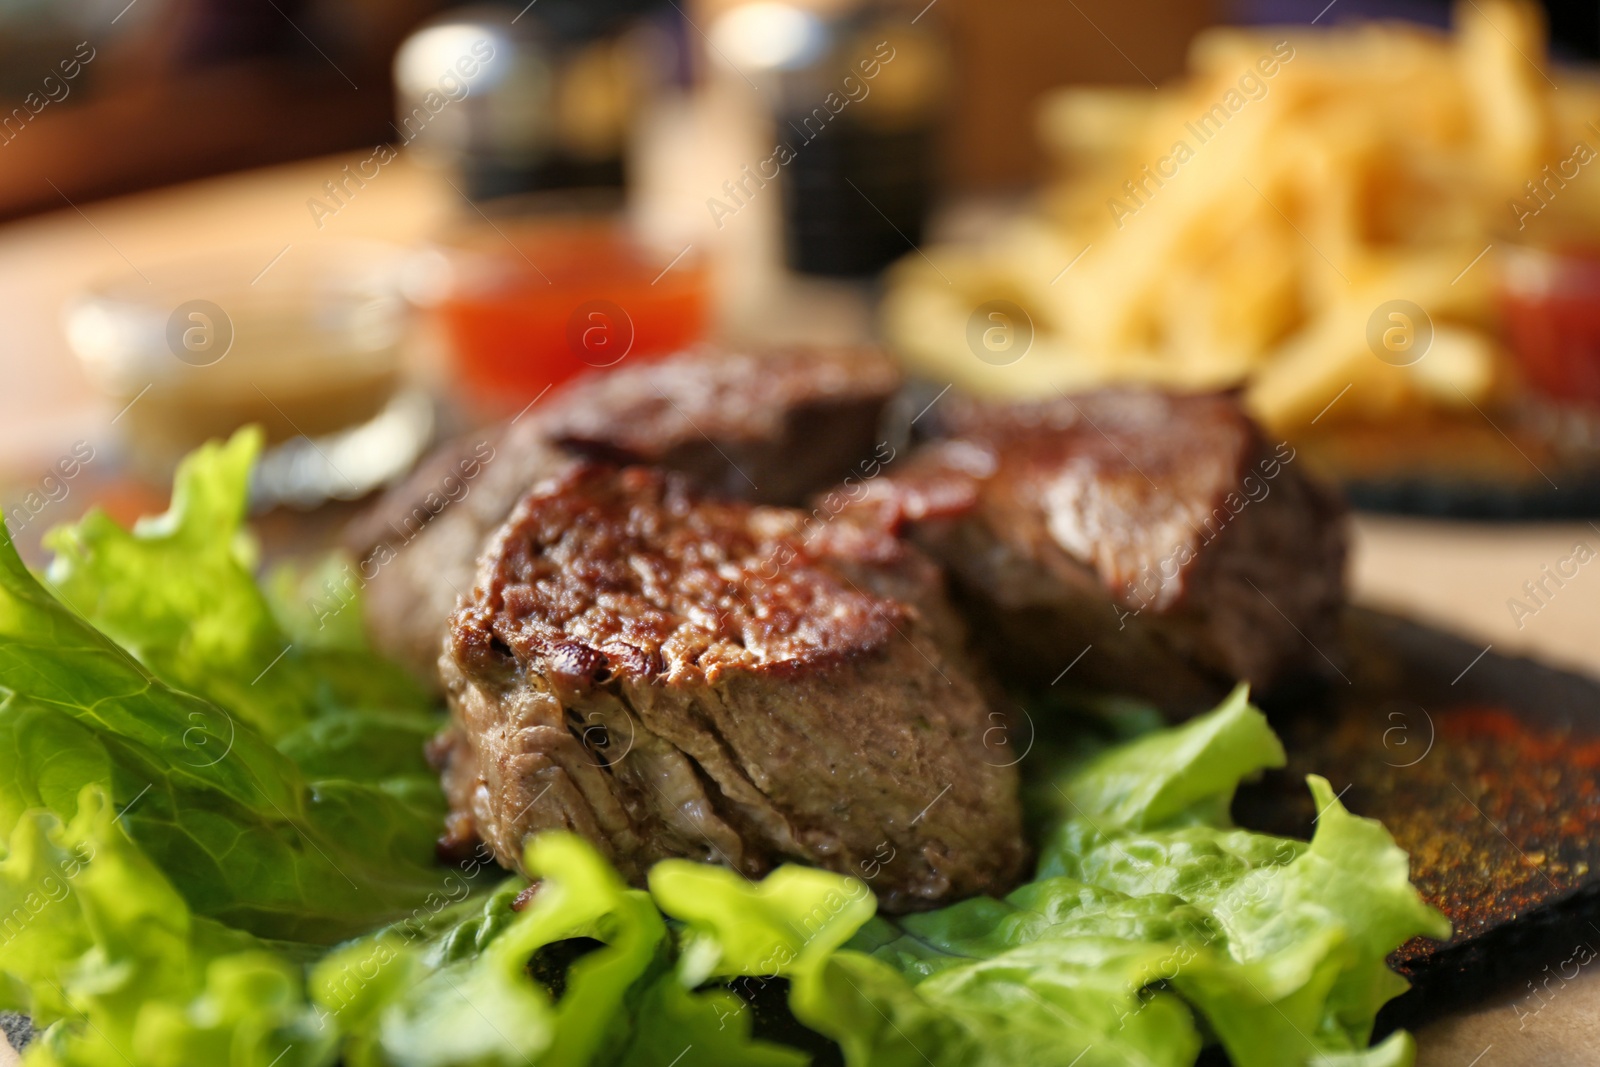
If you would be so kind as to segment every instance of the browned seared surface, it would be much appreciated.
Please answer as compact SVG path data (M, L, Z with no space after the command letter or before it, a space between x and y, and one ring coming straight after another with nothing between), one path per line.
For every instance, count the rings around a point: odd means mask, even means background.
M1202 708L1239 678L1265 688L1296 672L1334 672L1336 612L1341 602L1344 538L1338 502L1303 475L1288 444L1269 445L1230 394L1182 395L1127 389L1011 406L951 403L943 416L949 438L931 444L870 488L868 499L881 517L902 528L950 570L986 646L1008 675L1043 684L1059 680L1070 665L1074 683L1145 695L1178 712Z
M369 626L377 647L432 678L448 614L472 583L474 561L488 535L538 480L558 474L577 456L650 463L683 472L709 492L763 502L792 503L847 474L853 465L873 452L882 409L899 384L899 373L883 353L868 348L828 348L749 352L701 348L654 363L635 363L567 385L508 425L447 443L349 530L348 542L361 559Z
M654 464L685 473L699 487L711 493L761 503L800 504L808 494L844 477L855 463L873 452L882 408L901 383L897 366L878 350L865 347L787 349L752 353L703 349L660 363L589 378L548 406L541 419L548 435L570 449L606 462Z
M700 499L681 477L646 468L583 468L525 498L485 552L472 598L455 614L443 669L454 721L444 782L461 831L469 821L505 864L516 865L527 834L562 826L593 840L635 883L659 859L675 856L722 863L753 877L789 858L864 878L888 910L905 910L1008 887L1024 863L1015 772L1003 748L988 747L994 721L959 649L960 627L945 604L938 572L920 553L846 517L819 527L797 510Z

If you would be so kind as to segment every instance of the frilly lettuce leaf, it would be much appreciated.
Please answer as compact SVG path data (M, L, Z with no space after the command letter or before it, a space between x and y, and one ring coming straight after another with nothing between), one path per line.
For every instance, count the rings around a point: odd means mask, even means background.
M790 1004L798 1020L839 1042L848 1064L1062 1065L1142 1062L1154 1065L1191 1063L1200 1046L1186 1007L1168 994L1127 1028L1122 1026L1140 1004L1138 992L1156 978L1156 964L1168 951L1159 943L1095 936L1028 943L986 959L951 952L879 921L853 943L862 946L887 937L886 956L910 964L904 972L862 951L835 951L871 918L875 902L864 883L816 870L780 870L754 886L736 874L666 860L651 871L651 889L663 911L685 922L689 933L684 958L693 979L707 968L697 962L712 959L711 974L781 975L792 981ZM975 913L1003 908L999 901L977 900L956 906L955 926L972 930Z
M251 468L261 448L261 432L247 427L225 443L209 442L184 459L176 473L171 508L126 530L96 509L77 523L51 530L45 541L56 553L45 576L49 589L169 686L203 697L224 710L230 722L246 722L293 760L309 778L390 783L423 803L438 807L436 778L423 759L423 745L439 726L433 702L406 672L372 654L363 635L358 590L337 586L343 610L313 617L311 586L332 587L350 577L333 555L296 581L292 567L281 566L262 588L252 575L256 552L244 524ZM232 726L198 720L184 735L200 760L219 756Z
M784 866L756 884L731 870L680 860L666 860L655 865L648 876L651 893L663 911L689 923L678 970L685 985L696 986L711 977L766 976L807 969L815 961L829 955L853 935L875 912L877 902L864 882L811 868Z
M262 434L254 427L239 431L227 443L211 442L185 458L176 473L170 510L124 529L96 508L75 524L50 530L44 543L56 553L45 574L50 590L169 685L208 699L273 741L310 722L332 715L358 713L405 720L427 717L431 701L404 672L369 652L359 634L361 614L353 590L344 591L347 607L319 630L298 610L287 578L277 579L278 604L265 594L253 575L256 552L244 526L250 470L261 449ZM419 748L413 758L417 773L425 773ZM334 575L316 571L327 582Z
M1214 827L1230 827L1229 807L1240 781L1266 768L1283 766L1286 758L1281 744L1263 717L1249 706L1247 687L1241 684L1212 712L1173 729L1156 731L1104 752L1054 785L1065 813L1107 831L1138 830L1192 823Z
M30 1014L40 1033L26 1055L29 1067L185 1067L199 1063L289 1067L315 1067L334 1060L334 1034L319 1028L303 993L295 947L269 943L192 914L183 898L122 830L103 791L92 785L83 791L77 813L66 823L46 812L32 812L16 825L0 869L0 927L1 1002Z
M383 718L412 756L390 747L366 765L405 773L374 782L347 740L353 734L378 732L338 726L340 712L304 711L271 719L278 726L297 718L302 724L285 737L287 756L252 724L265 714L251 695L223 705L195 694L207 687L190 678L217 662L218 677L259 666L236 655L222 614L200 594L199 585L217 585L217 603L239 607L245 633L264 633L272 623L247 596L226 592L226 581L183 580L164 547L151 565L166 583L140 576L143 545L118 540L107 520L95 520L61 586L75 592L80 611L73 611L28 573L4 531L0 531L0 817L0 834L9 834L28 810L42 808L70 820L84 785L99 784L115 800L124 827L195 912L261 936L327 943L356 935L420 906L441 880L432 853L443 801L415 745L426 731L415 708ZM226 540L237 513L216 503L225 490L242 502L247 468L225 449L193 457L172 515L209 515ZM113 627L147 615L156 636L139 645L155 671L91 624L81 610ZM357 676L306 671L306 687L327 694L356 688ZM238 673L213 691L225 701L251 687ZM122 594L118 572L135 588L148 587L148 609ZM187 611L197 613L193 635L185 636L179 623ZM182 537L203 540L199 532L177 521ZM376 690L390 692L379 673Z
M307 709L281 692L282 678L262 674L284 648L280 629L250 573L254 548L242 531L249 472L262 443L259 430L240 431L227 445L212 441L184 459L175 477L171 507L164 515L142 518L130 532L96 508L75 524L51 529L43 541L55 554L45 576L53 593L165 681L231 709L269 737L304 719Z
M1221 926L1220 951L1204 954L1175 977L1173 986L1202 1009L1236 1062L1304 1062L1313 1053L1356 1053L1366 1048L1378 1009L1409 986L1384 961L1389 952L1414 936L1449 937L1449 921L1423 902L1408 880L1408 859L1378 823L1349 814L1340 804L1326 780L1313 776L1309 784L1321 814L1311 846L1280 868L1258 868L1240 877L1210 905Z
M510 903L524 884L514 879L484 901L461 905L452 921L427 929L405 923L340 949L316 966L310 982L320 1013L336 1018L346 1037L343 1060L352 1067L410 1067L620 1064L636 1067L668 1064L691 1047L697 1064L798 1067L806 1058L792 1051L749 1039L750 1023L736 998L725 992L695 993L676 979L665 923L648 893L628 888L588 843L571 834L555 833L537 837L528 847L526 863L542 880L526 910L513 914ZM559 999L530 975L529 962L550 946L582 938L599 943L565 968Z

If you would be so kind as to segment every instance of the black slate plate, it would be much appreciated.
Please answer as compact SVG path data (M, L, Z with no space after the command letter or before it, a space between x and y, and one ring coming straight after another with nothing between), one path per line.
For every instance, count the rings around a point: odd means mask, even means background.
M1292 440L1310 468L1339 487L1353 506L1366 511L1487 521L1593 518L1600 514L1600 412L1528 400L1490 416L1480 411L1358 425L1328 425L1304 431Z
M1518 522L1549 520L1590 519L1600 514L1600 473L1558 471L1559 486L1528 481L1506 484L1482 481L1416 478L1357 480L1343 482L1340 490L1353 507L1361 511L1432 518Z
M1349 609L1345 623L1346 683L1338 681L1308 705L1306 697L1266 709L1289 752L1289 767L1241 790L1234 812L1243 826L1309 837L1315 813L1302 781L1308 772L1324 774L1352 811L1382 820L1412 857L1412 877L1424 896L1451 917L1456 933L1446 945L1419 940L1402 947L1390 960L1415 986L1385 1010L1379 1029L1408 1026L1496 991L1543 962L1558 964L1584 943L1600 947L1600 682L1524 659L1502 656L1457 637L1401 618L1364 609Z

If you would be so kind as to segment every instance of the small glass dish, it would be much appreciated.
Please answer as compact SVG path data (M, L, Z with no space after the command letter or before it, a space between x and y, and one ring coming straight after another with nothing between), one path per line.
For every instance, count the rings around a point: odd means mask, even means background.
M67 305L64 324L69 343L92 380L116 406L132 467L146 478L166 479L180 457L199 444L251 423L263 426L270 446L257 472L256 503L313 506L325 500L362 497L411 466L433 435L433 408L426 395L405 388L401 352L409 311L398 286L407 250L382 243L354 241L280 248L246 248L180 260L103 279Z
M406 290L417 306L428 308L442 327L456 381L473 407L487 416L515 413L551 387L589 370L662 357L702 338L709 318L708 270L703 257L695 247L657 248L637 238L619 210L609 209L603 197L536 194L482 204L482 213L467 216L415 262Z
M1505 253L1498 294L1503 333L1528 383L1543 396L1562 404L1600 410L1600 248L1514 246Z

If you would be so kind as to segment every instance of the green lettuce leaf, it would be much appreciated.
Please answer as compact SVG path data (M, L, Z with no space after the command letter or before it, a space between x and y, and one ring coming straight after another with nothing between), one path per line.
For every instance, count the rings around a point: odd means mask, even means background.
M371 653L360 634L360 607L349 606L320 628L305 616L287 575L276 579L276 605L254 580L255 548L244 526L250 470L261 449L262 434L254 427L239 431L229 442L206 444L184 459L176 473L171 506L165 514L140 520L130 532L96 508L75 524L51 530L44 543L56 553L45 575L51 591L170 686L204 697L273 741L325 716L363 714L404 722L427 717L431 699L403 671ZM412 755L415 772L426 773L419 746ZM327 579L332 559L311 577Z
M242 531L249 472L262 444L259 430L240 431L227 445L212 441L184 459L174 479L172 505L165 514L141 519L130 532L95 508L74 525L56 527L45 536L44 544L56 554L45 575L52 592L165 681L230 708L269 737L304 719L308 708L281 692L282 677L263 674L284 649L280 629L250 573L254 548Z
M696 992L679 981L671 963L671 943L660 912L648 894L628 888L588 843L571 834L553 833L537 837L529 846L525 862L542 879L530 905L518 915L510 907L524 883L514 878L484 900L465 903L433 923L403 923L340 949L316 966L310 983L322 1017L334 1017L347 1037L342 1057L352 1067L444 1067L448 1065L571 1067L593 1063L664 1067L690 1047L698 1064L800 1067L806 1057L750 1038L750 1021L736 997L724 991ZM575 939L591 939L597 945L560 970L560 996L531 977L529 963Z
M0 871L0 976L0 1004L29 1014L40 1031L26 1058L30 1067L185 1067L202 1062L257 1067L318 1067L334 1060L333 1034L321 1028L304 996L296 947L271 944L193 914L166 877L122 831L103 791L92 785L83 791L77 812L68 823L46 812L32 812L15 826Z
M279 625L295 644L302 647L365 652L369 648L357 585L355 563L347 553L335 550L306 565L292 561L279 564L268 573L262 583L262 590Z
M798 1020L839 1042L849 1064L1104 1064L1132 1062L1174 1064L1191 1063L1200 1046L1187 1010L1177 998L1168 996L1126 1026L1139 1004L1138 991L1155 979L1154 966L1167 951L1158 943L1091 937L1030 944L983 961L943 951L908 934L895 938L891 923L874 924L857 944L888 934L887 956L909 955L912 972L937 959L914 988L905 973L862 951L835 951L867 923L876 905L868 888L856 880L809 869L784 868L753 886L732 872L666 860L651 871L651 889L663 911L686 922L689 933L681 965L693 981L703 973L784 976L792 981L790 1004ZM1000 902L977 900L956 906L965 919Z
M1348 813L1325 780L1314 776L1309 780L1320 814L1311 846L1280 868L1259 868L1241 877L1209 903L1222 929L1218 940L1227 950L1205 953L1175 977L1174 986L1201 1009L1236 1062L1305 1062L1314 1055L1365 1050L1378 1009L1409 985L1387 967L1385 956L1412 936L1449 937L1450 924L1439 912L1424 903L1409 883L1407 858L1378 823Z
M0 531L0 783L0 834L9 834L29 809L42 808L71 819L84 785L101 784L119 807L122 824L196 912L262 936L327 943L358 934L418 907L439 884L433 843L443 802L435 787L408 788L337 778L314 781L237 713L165 683L116 643L46 591L25 568L4 531Z
M680 860L665 860L655 865L648 876L652 896L665 912L689 923L679 968L684 984L694 986L712 977L777 975L807 968L815 961L825 958L852 936L876 910L876 900L865 883L814 868L784 866L756 884L731 870Z
M1280 742L1263 717L1248 704L1248 687L1240 685L1212 712L1173 729L1155 731L1104 752L1068 774L1054 786L1069 815L1109 831L1146 829L1177 824L1197 824L1216 827L1231 826L1229 807L1240 781L1266 768L1283 766L1286 758Z

